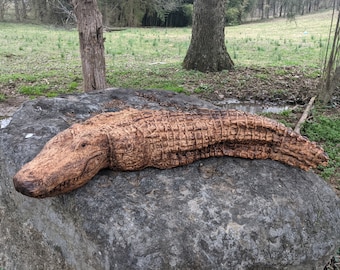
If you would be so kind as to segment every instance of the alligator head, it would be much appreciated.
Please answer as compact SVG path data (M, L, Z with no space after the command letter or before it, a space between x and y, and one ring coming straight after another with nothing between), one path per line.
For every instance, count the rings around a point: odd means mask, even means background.
M70 128L60 133L51 139L37 156L30 162L23 166L21 170L14 176L14 185L16 190L27 196L40 198L53 196L73 190L85 184L102 169L108 167L109 143L108 138L105 131L99 127L95 128L91 125L85 125L75 124Z

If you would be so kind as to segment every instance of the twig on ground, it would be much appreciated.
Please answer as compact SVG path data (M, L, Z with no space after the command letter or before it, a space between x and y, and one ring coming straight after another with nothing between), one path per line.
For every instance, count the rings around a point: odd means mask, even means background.
M305 110L300 119L296 125L294 129L295 132L300 133L300 130L303 123L304 123L308 116L311 109L316 98L316 96L315 96L311 98Z

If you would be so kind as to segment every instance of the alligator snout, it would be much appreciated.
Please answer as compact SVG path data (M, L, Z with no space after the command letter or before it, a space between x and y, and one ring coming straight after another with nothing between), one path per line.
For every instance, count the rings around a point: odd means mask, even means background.
M42 182L37 180L34 176L24 170L23 172L19 171L13 178L13 180L14 186L16 190L24 195L31 197L39 197L40 194L46 192L46 188L42 183Z
M19 192L27 196L32 196L36 193L37 187L36 183L31 181L25 181L18 179L19 178L15 176L13 179L15 189Z

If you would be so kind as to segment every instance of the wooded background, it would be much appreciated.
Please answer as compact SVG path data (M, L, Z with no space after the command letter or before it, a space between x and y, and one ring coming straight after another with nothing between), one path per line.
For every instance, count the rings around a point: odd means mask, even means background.
M99 9L103 15L103 22L105 26L126 27L150 26L173 27L182 27L191 25L192 20L193 0L98 0ZM230 25L240 24L245 22L276 17L285 17L289 19L294 19L296 15L302 15L323 9L333 7L334 0L228 0L226 7L226 23ZM73 8L70 0L0 0L0 21L36 22L40 23L61 25L70 24L74 24L76 19L73 12ZM337 0L337 8L339 8L340 0Z

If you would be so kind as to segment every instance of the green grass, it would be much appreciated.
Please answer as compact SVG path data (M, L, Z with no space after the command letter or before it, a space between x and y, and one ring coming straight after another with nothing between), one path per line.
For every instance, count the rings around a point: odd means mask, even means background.
M24 85L19 88L19 93L26 95L35 97L36 96L40 96L44 95L47 91L49 87L48 85L33 85L35 86Z
M1 93L0 94L0 102L7 100L6 99L6 95Z
M76 77L81 78L81 69L79 55L78 37L76 31L67 31L43 26L24 24L0 23L1 30L0 35L1 42L0 45L0 84L3 85L13 83L17 86L17 90L30 96L47 95L50 91L61 92L68 88L68 86ZM48 84L48 89L41 89L41 87L32 86L32 84L37 85ZM34 87L30 89L21 88L25 86Z
M254 76L264 81L268 80L269 79L269 75L264 73L259 73L261 72L258 73Z
M181 65L190 43L191 33L191 28L131 28L124 31L105 33L105 46L108 83L116 87L173 89L180 92L189 90L182 87L189 81L197 80L195 73L182 70ZM0 85L12 82L22 85L29 83L43 84L46 79L51 87L47 91L41 91L47 95L49 91L64 92L76 78L81 78L81 66L79 50L78 34L76 30L64 30L44 26L24 24L0 23L1 30L0 35ZM332 13L328 11L317 14L304 16L296 18L296 24L283 19L272 21L235 26L226 28L226 44L229 52L237 66L259 66L264 67L273 66L277 67L293 65L308 69L312 68L311 76L318 76L315 68L319 67L324 53ZM262 80L267 80L266 74L259 74ZM81 89L81 85L78 80L77 90ZM196 89L197 85L190 90Z
M287 109L287 110L282 111L280 114L285 117L290 117L292 113L292 110L291 109Z
M308 136L311 140L321 142L330 159L329 164L326 168L320 168L322 171L322 176L327 179L333 177L338 179L336 184L338 189L340 189L340 132L340 116L335 117L331 117L315 114L313 122L307 122L304 124L302 132Z

